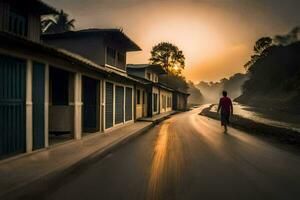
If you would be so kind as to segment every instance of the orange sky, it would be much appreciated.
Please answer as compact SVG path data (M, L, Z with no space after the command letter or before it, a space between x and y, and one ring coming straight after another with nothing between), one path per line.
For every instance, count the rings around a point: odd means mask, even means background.
M294 7L300 3L295 0L287 0L283 3L278 0L193 0L83 0L45 0L49 3L59 9L62 8L71 15L69 16L76 19L76 25L78 29L95 27L100 28L111 28L122 27L125 33L135 41L144 51L136 53L129 53L128 63L145 63L149 60L151 48L156 44L162 41L172 42L185 52L186 60L186 68L183 73L188 79L197 82L202 80L209 81L216 81L224 77L228 77L238 72L244 72L243 66L248 60L251 54L254 42L261 36L279 34L283 33L295 26L300 24L299 18L299 12Z

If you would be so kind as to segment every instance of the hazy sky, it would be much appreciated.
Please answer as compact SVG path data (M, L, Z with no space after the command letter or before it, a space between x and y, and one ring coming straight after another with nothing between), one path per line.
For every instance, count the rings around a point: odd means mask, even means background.
M76 19L76 24L77 29L88 28L123 28L125 33L137 43L144 50L141 52L130 53L128 63L147 63L149 59L151 48L156 44L162 41L167 41L176 44L179 48L183 50L186 57L186 68L184 73L188 80L196 82L201 80L210 81L215 81L232 75L238 72L244 72L243 66L248 60L251 54L254 42L260 37L286 33L294 26L300 25L300 0L43 0L58 9L63 9L70 14L70 17Z

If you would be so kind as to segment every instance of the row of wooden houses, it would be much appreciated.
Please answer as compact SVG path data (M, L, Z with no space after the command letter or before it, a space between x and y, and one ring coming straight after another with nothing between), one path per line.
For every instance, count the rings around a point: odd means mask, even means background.
M20 1L16 0L0 0L0 151L0 160L14 155L49 147L58 140L79 139L91 133L104 133L134 122L139 119L149 117L174 110L185 110L187 106L187 94L160 83L159 76L167 73L161 66L147 64L127 65L126 58L127 52L141 51L141 48L121 31L117 29L90 29L53 34L42 35L40 21L42 15L57 14L55 9L39 0Z

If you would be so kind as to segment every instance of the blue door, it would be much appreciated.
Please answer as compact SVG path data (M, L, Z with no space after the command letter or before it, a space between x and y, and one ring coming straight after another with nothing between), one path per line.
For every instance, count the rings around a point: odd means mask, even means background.
M115 106L115 124L119 124L124 122L124 87L120 86L116 86L116 92L115 90L116 95Z
M20 153L25 152L26 144L26 132L25 107L26 85L26 61L6 56L0 55L0 159L6 158L6 157Z
M132 93L133 89L128 87L126 87L126 99L125 106L126 104L125 109L125 120L128 121L132 120L132 116L133 102Z
M86 133L90 133L99 131L99 121L100 123L99 116L99 81L87 77L83 77L83 131Z
M105 124L105 128L107 129L112 127L113 125L113 104L114 100L113 87L114 87L112 83L106 82L105 91Z
M33 148L34 150L44 148L45 146L45 134L44 130L45 120L45 114L44 116L45 110L45 78L45 65L40 63L33 63L33 75L32 90L33 112Z

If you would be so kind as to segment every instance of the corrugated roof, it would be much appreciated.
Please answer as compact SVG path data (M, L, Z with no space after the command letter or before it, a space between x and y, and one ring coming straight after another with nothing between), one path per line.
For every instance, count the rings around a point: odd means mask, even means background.
M64 54L75 59L80 61L86 64L94 67L95 68L103 70L107 72L111 72L110 71L106 69L107 68L101 66L86 58L82 56L71 52L64 49L56 49L55 47L56 50L62 54Z
M68 51L64 49L59 49L43 44L39 43L26 39L26 38L15 35L8 32L0 31L0 40L3 44L6 42L12 41L28 45L39 50L45 51L45 52L51 54L49 55L57 56L75 63L77 63L86 67L90 67L90 68L101 72L107 74L116 75L135 82L143 84L151 84L164 89L171 91L176 91L185 94L189 95L188 94L180 91L179 90L175 90L167 86L160 83L154 83L149 81L149 80L138 77L122 72L118 72L112 69L106 68L103 66L99 65L88 59L82 56Z
M129 64L128 63L127 68L134 69L148 69L152 70L157 73L160 74L167 74L167 73L163 67L159 65L153 64Z
M4 2L7 2L12 5L27 10L36 14L45 15L53 14L57 14L59 13L54 7L50 6L47 4L40 0L4 0Z
M69 31L61 33L49 34L45 34L41 37L45 40L49 40L58 38L77 37L84 37L93 35L106 36L113 36L120 39L121 41L119 42L123 42L126 47L126 50L129 51L139 51L143 50L122 31L123 30L117 29L104 29L92 28L90 29L86 29L75 31Z
M29 45L34 48L41 51L45 51L45 53L49 53L49 54L54 56L58 56L64 59L67 59L71 61L85 66L101 72L107 74L116 75L135 82L140 82L140 81L129 76L125 73L118 72L114 70L101 66L86 58L77 54L68 51L64 49L59 49L43 44L31 41L27 39L7 32L1 31L0 32L0 41L3 40L2 42L14 41L20 43L27 45Z
M150 64L129 64L128 63L127 68L137 68L135 69L140 68L146 68L150 66Z
M41 13L40 14L44 15L53 14L57 14L59 13L56 8L52 7L40 0L36 0L38 4L39 4L41 9Z
M148 79L143 78L130 74L128 74L128 76L134 78L134 79L140 81L138 82L146 85L153 85L153 82L148 80Z
M127 73L123 72L120 72L116 70L108 68L105 68L106 70L112 74L117 74L115 75L121 76L127 79L131 80L135 82L140 82L140 81L136 79L131 76L130 77Z

